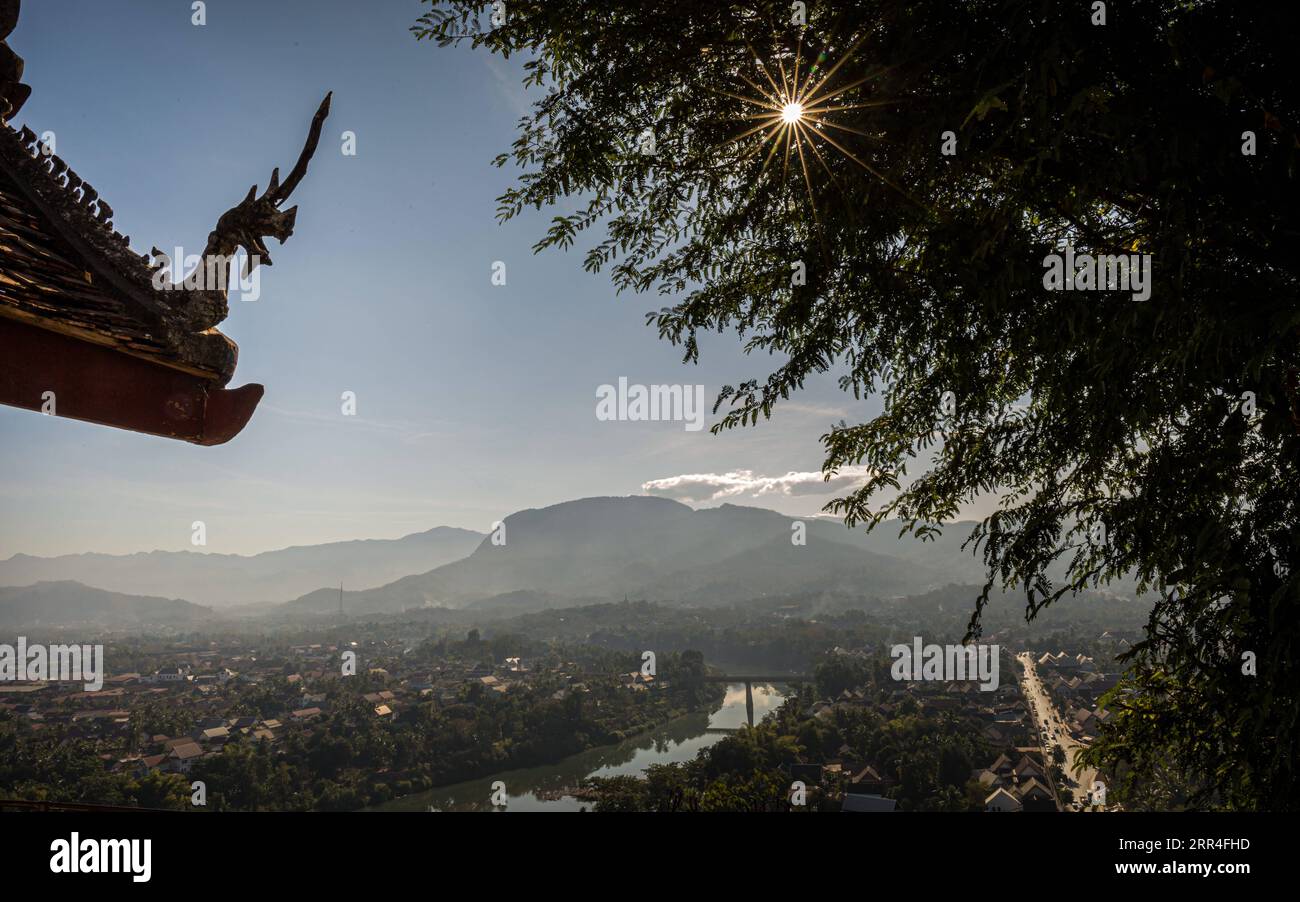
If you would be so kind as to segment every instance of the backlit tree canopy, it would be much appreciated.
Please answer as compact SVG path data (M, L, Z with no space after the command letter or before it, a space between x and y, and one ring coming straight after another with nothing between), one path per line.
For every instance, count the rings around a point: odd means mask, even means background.
M974 636L989 592L1023 591L1029 616L1060 597L1131 572L1157 598L1148 635L1110 706L1118 713L1090 754L1151 787L1173 773L1193 804L1255 808L1297 808L1300 527L1300 304L1297 300L1297 165L1300 149L1293 25L1281 4L1155 0L1110 3L967 0L718 3L623 0L512 0L508 3L436 2L414 29L418 37L522 55L538 100L509 155L523 172L499 206L502 219L570 197L537 248L584 245L588 270L609 269L618 288L660 293L666 305L649 319L693 361L700 331L737 331L767 374L722 391L720 429L758 423L814 373L833 372L856 398L881 390L885 412L866 422L842 423L824 436L826 473L864 464L873 474L862 488L830 505L851 524L901 517L923 535L978 495L998 494L1001 508L975 532L990 572L970 625ZM1102 274L1100 288L1051 282L1046 257L1067 252L1085 273L1081 255L1121 255L1151 270L1142 292Z

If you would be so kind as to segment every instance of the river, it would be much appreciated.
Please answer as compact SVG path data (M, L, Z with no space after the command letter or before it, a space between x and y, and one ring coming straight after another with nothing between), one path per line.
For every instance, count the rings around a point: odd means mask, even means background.
M746 723L745 685L728 685L722 705L710 714L699 713L678 718L659 728L614 745L594 748L549 765L502 772L485 777L406 796L375 807L375 811L462 811L491 810L492 783L503 781L508 796L507 811L577 811L592 804L569 797L546 798L565 788L573 787L589 776L637 775L650 765L683 762L693 759L699 751L722 739L726 733L708 731L738 728ZM756 684L753 689L755 723L782 704L786 696L773 686Z

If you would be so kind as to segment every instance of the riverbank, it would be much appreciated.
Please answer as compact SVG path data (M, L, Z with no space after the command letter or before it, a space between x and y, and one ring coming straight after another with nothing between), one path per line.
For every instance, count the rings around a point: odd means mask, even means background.
M589 749L548 765L507 770L463 782L408 795L365 809L371 811L493 811L494 784L503 784L507 811L578 811L591 808L591 802L565 790L580 787L589 776L641 775L649 765L689 761L702 749L722 739L728 730L740 728L747 722L744 685L728 686L719 706L709 713L698 712L678 717L660 726L614 744ZM772 686L754 686L755 720L778 707L786 697Z

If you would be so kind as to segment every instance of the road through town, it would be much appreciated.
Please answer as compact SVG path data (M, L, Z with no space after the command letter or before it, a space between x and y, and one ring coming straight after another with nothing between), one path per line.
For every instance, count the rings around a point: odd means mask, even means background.
M1085 747L1072 737L1037 672L1035 660L1029 652L1021 652L1018 657L1024 667L1025 676L1022 688L1030 706L1035 725L1041 733L1045 721L1050 735L1046 750L1050 760L1050 749L1053 744L1060 744L1066 755L1065 771L1075 785L1070 787L1072 800L1087 805L1089 791L1096 776L1096 769L1075 767L1075 755Z

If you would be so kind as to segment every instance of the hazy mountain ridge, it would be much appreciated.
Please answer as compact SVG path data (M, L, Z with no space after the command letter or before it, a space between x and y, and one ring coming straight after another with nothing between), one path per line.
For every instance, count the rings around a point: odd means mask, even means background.
M449 527L440 527L392 540L368 539L286 548L249 556L183 551L157 551L123 555L88 553L45 558L19 554L0 562L0 586L25 586L48 581L69 581L127 595L180 598L215 607L287 601L325 585L363 588L382 586L408 574L425 572L471 553L483 537L477 532Z
M983 583L983 563L969 551L959 551L973 523L950 523L936 542L900 536L898 523L886 523L870 534L827 518L796 519L764 508L730 505L697 510L673 500L650 496L586 498L514 513L504 519L504 546L471 531L441 527L395 540L365 540L288 548L247 557L189 552L153 552L121 556L90 554L40 559L19 554L0 564L0 583L28 579L25 590L26 616L39 616L31 598L54 601L42 619L47 625L76 617L93 624L93 604L105 604L116 627L148 615L197 620L198 612L164 607L185 603L212 618L330 616L340 608L339 580L344 581L343 608L348 617L435 606L502 615L618 600L626 596L686 605L734 604L791 594L878 598L921 594L949 584ZM360 574L389 574L389 580L367 589ZM300 594L285 603L276 601L276 593L297 586ZM802 528L804 544L791 541Z
M210 608L177 599L132 595L108 591L65 580L20 587L0 587L0 626L6 629L91 627L112 630L165 627L178 629L191 628L216 620L217 616Z
M349 614L399 611L410 607L487 605L500 610L514 593L532 593L519 598L522 608L554 607L559 599L636 597L692 604L726 603L794 591L850 591L877 597L927 591L957 579L973 583L982 579L983 567L973 555L954 555L947 543L925 543L905 557L875 549L923 544L910 538L899 541L886 523L877 536L864 538L861 530L850 531L836 521L805 519L806 545L792 543L794 518L766 509L730 505L698 510L668 499L645 496L583 499L515 513L505 518L505 544L496 545L489 536L466 558L371 590L345 593L344 606ZM288 603L290 608L323 612L338 607L338 590L321 589ZM972 524L953 524L958 546Z

